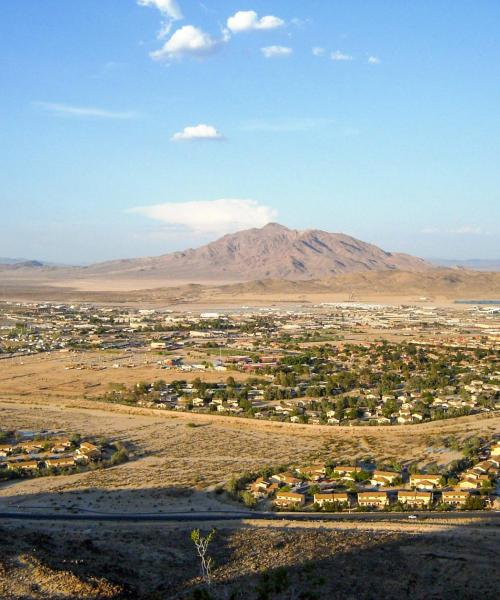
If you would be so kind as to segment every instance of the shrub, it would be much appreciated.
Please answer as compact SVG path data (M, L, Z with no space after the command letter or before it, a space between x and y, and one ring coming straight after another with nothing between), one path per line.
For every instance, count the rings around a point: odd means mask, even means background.
M248 491L244 491L240 493L240 498L241 500L247 508L254 508L257 502L257 501L252 494Z
M121 464L128 461L129 460L129 456L128 452L125 447L121 446L112 454L110 461L110 463L112 466L116 465Z

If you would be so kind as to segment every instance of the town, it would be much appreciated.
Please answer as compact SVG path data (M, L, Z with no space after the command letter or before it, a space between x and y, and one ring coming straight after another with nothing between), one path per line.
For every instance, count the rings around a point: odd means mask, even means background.
M428 307L364 305L346 303L289 309L263 308L205 312L140 309L126 310L114 307L3 303L0 316L0 358L21 361L24 356L43 353L68 355L64 369L114 370L116 377L95 399L132 404L153 408L200 412L321 425L381 425L410 424L500 410L500 308L479 305L462 310ZM152 378L130 381L134 367L146 367Z

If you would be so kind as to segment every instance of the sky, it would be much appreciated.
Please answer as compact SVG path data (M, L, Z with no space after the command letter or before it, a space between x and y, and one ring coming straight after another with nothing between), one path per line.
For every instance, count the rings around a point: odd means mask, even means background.
M224 234L275 221L292 228L343 232L393 251L402 251L425 257L500 259L500 2L496 0L301 0L2 0L0 12L0 256L33 258L55 262L81 264L114 258L153 255L199 246Z

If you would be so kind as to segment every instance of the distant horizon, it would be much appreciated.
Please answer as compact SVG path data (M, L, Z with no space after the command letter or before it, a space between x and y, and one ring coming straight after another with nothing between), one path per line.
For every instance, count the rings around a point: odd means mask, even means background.
M0 256L0 264L12 264L33 261L38 261L48 265L71 267L71 266L80 267L88 266L97 263L118 260L131 260L141 258L148 256L159 256L176 252L181 252L193 248L195 249L218 240L226 234L221 234L211 239L207 239L196 245L186 246L182 246L157 254L143 254L114 256L93 261L87 260L76 262L64 262L40 256ZM418 256L421 258L438 266L446 266L445 264L441 265L439 263L480 263L500 263L500 256L493 258L481 258L475 257L459 259L455 257L433 256ZM261 229L270 225L276 225L292 230L307 231L304 229L289 227L276 221L271 221L260 227L255 229ZM383 246L379 246L383 251L394 253L412 254L403 250L394 251ZM327 231L326 229L315 227L307 228L307 230L313 230ZM348 232L328 232L331 233L336 233L353 237ZM231 231L227 234L241 232L246 230L241 229L238 231ZM369 243L374 243L367 240L360 240Z

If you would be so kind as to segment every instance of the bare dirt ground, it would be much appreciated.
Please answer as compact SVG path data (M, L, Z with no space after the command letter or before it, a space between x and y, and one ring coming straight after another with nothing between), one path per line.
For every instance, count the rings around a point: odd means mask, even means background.
M75 398L94 397L110 390L109 384L120 383L131 385L141 381L152 381L162 379L166 381L179 380L191 381L199 377L209 382L222 381L230 374L237 380L243 380L249 376L236 372L191 372L162 369L157 363L162 357L151 352L145 351L116 352L90 352L56 352L0 360L0 398L27 397L32 398L35 391L36 398L50 400Z
M345 301L350 298L359 301L393 304L410 303L415 304L431 302L435 305L452 305L456 299L496 299L500 292L500 274L465 270L437 269L423 273L410 273L402 271L377 271L362 273L348 273L328 279L303 281L265 280L238 283L218 282L199 282L195 284L142 275L130 276L104 274L89 276L81 273L77 276L71 269L15 270L0 269L0 299L42 301L73 302L131 303L146 305L168 304L173 307L191 305L198 305L205 308L251 304L257 306L287 303L312 303Z
M428 527L411 524L378 524L374 526L348 524L301 526L285 522L279 525L244 523L231 526L219 524L210 552L214 560L213 581L208 593L201 583L194 549L188 537L192 525L128 525L58 523L46 524L4 522L0 530L0 597L12 600L57 598L61 600L107 598L148 600L200 598L227 599L365 599L477 599L492 600L497 597L499 579L498 532L485 521L465 520L460 526L446 522Z

